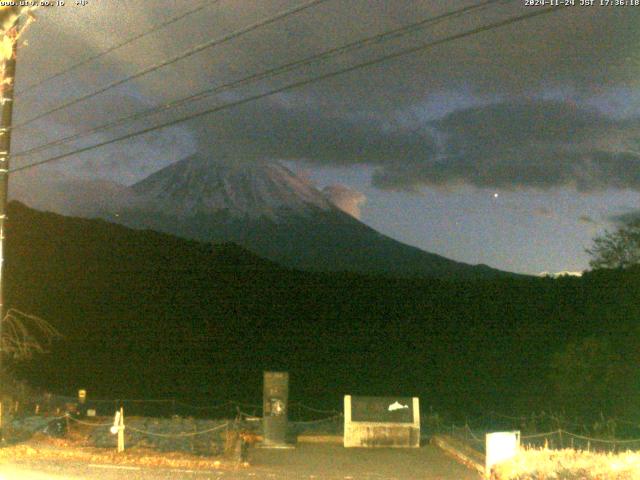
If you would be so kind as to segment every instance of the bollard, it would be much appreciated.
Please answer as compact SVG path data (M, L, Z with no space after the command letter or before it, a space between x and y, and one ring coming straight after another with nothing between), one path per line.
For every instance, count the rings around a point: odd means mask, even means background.
M124 441L124 431L125 427L124 422L124 418L123 407L121 407L120 412L120 421L118 427L118 439L117 452L119 453L124 452L125 448Z
M110 430L112 434L117 434L117 452L119 453L124 452L125 448L124 439L124 428L125 430L123 407L121 407L119 411L116 411L114 418L114 423Z

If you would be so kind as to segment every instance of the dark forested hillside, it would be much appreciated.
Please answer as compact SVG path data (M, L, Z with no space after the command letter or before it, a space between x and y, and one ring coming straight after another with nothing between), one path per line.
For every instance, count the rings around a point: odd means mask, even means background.
M173 396L200 400L260 400L262 369L285 369L291 373L291 398L336 408L343 393L420 395L423 405L471 414L492 409L503 411L557 407L568 411L593 405L578 413L590 415L603 408L617 414L628 414L630 393L640 386L635 370L624 366L637 365L640 276L639 272L597 272L581 278L542 279L516 278L470 281L412 280L345 274L312 274L285 269L232 244L207 245L149 231L136 231L102 221L70 218L34 211L15 203L11 205L7 244L7 305L47 318L64 334L49 354L11 367L37 386L65 394L81 386L104 398ZM601 400L583 397L598 384Z

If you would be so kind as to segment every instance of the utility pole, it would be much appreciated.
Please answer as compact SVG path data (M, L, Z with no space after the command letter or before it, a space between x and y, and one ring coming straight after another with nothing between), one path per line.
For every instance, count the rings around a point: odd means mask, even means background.
M0 56L2 63L0 74L0 375L2 371L2 325L7 311L4 302L4 250L5 226L8 197L9 159L11 139L11 126L12 120L18 32L19 19L22 7L4 7L0 12L0 44L2 48ZM1 398L0 401L0 440L2 440L3 415ZM2 389L0 384L0 394Z

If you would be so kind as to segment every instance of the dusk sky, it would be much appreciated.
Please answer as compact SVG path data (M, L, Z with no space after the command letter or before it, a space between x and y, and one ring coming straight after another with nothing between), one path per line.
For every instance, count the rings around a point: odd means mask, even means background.
M587 248L598 231L614 228L617 219L640 213L640 7L584 6L576 5L441 44L165 128L13 174L12 193L38 207L64 202L63 188L98 179L129 185L194 152L241 161L263 158L276 159L328 192L343 207L377 230L396 239L455 260L529 274L588 269ZM117 1L89 0L85 7L68 0L66 6L36 9L36 22L29 27L19 46L12 163L18 167L255 95L420 45L433 42L542 9L525 5L525 0L495 2L392 0L227 0L199 2L160 0ZM46 150L21 157L18 152L163 104L350 43L473 5L485 5L394 37L382 39L277 76L271 76ZM34 117L192 49L305 5L309 7L206 49L32 122ZM33 89L41 80L199 6L205 8ZM87 196L109 184L92 182Z

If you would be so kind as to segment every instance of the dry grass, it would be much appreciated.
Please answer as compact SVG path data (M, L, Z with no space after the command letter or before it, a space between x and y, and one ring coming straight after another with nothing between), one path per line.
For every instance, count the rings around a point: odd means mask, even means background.
M615 454L596 453L569 449L558 450L540 449L525 449L513 460L495 467L493 478L501 480L550 480L554 479L573 480L640 480L640 452L630 452Z
M82 446L82 438L58 439L50 438L38 433L32 440L26 443L0 449L0 465L5 461L27 461L31 460L46 461L66 461L90 464L100 464L171 468L205 469L209 470L238 468L237 463L225 462L208 458L182 453L173 452L169 453L158 453L146 448L136 447L129 449L122 453L117 453L113 450Z

